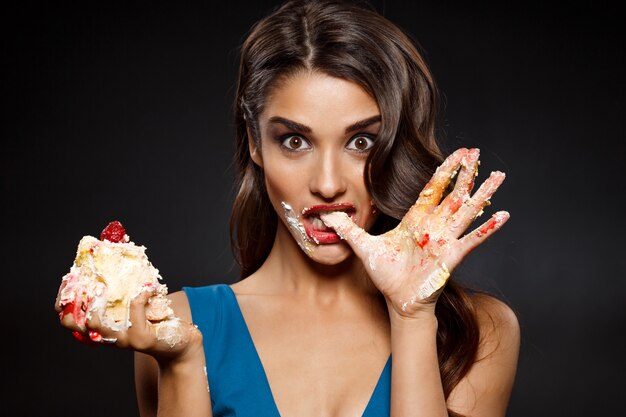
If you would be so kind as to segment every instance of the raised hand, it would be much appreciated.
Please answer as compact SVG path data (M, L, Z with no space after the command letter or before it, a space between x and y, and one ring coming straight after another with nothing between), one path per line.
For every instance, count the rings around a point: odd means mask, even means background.
M421 192L416 202L409 210L396 228L382 235L374 236L357 226L346 213L338 211L320 215L327 227L332 227L352 248L358 257L362 260L369 275L375 285L383 294L395 312L404 317L413 317L425 309L433 310L438 296L453 270L469 252L482 243L508 220L509 212L499 210L491 218L468 234L462 235L483 210L506 176L501 172L493 172L475 193L471 195L478 166L479 150L462 148L454 152L439 166L434 175ZM444 192L458 171L458 176L454 189L443 199Z

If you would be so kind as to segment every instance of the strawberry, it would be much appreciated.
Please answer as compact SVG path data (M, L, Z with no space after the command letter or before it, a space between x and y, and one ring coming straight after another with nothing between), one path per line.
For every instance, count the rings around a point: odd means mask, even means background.
M103 230L100 236L100 240L108 240L113 243L126 242L127 240L126 236L126 232L122 224L118 221L113 221L108 224Z

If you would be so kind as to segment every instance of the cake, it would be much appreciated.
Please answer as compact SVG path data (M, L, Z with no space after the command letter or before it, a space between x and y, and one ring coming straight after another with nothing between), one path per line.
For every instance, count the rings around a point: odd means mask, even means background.
M86 322L93 314L97 314L102 325L114 331L124 331L132 325L129 316L131 300L142 291L154 291L155 295L150 298L146 307L146 317L149 321L171 325L175 318L167 297L168 290L159 273L146 256L146 247L138 245L132 242L120 222L110 222L101 234L100 239L88 235L81 238L77 248L75 260L68 273L63 276L57 300L61 317L72 313L74 321L79 327L84 328Z

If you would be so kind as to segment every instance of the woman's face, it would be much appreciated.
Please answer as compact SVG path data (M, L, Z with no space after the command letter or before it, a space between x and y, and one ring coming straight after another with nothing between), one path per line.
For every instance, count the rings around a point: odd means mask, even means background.
M269 198L280 219L276 239L293 239L308 256L317 262L329 265L337 264L352 255L351 249L330 229L325 227L319 216L321 212L339 210L347 212L360 227L369 229L375 220L371 198L364 185L364 164L380 128L380 112L376 101L357 84L317 72L296 74L273 89L266 102L263 113L258 117L261 136L261 149L257 149L250 140L251 157L264 171Z

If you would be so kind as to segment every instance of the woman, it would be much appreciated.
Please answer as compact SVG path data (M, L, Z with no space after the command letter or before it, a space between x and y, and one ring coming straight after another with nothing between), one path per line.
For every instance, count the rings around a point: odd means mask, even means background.
M175 313L187 324L179 328L181 341L172 347L157 338L143 312L150 292L136 297L131 308L132 327L126 333L114 333L90 323L105 337L116 337L116 346L135 349L138 402L142 416L200 416L223 415L288 416L437 416L441 415L504 416L516 372L520 330L513 312L503 303L487 295L468 292L448 277L464 257L505 223L509 213L499 212L473 230L467 230L505 178L496 171L471 195L480 152L476 149L459 149L444 159L435 137L437 94L433 79L413 43L401 30L372 10L341 1L289 1L255 25L242 46L235 110L239 188L231 216L232 248L241 267L241 282L182 290L170 296Z

